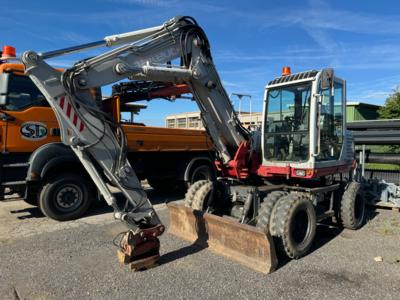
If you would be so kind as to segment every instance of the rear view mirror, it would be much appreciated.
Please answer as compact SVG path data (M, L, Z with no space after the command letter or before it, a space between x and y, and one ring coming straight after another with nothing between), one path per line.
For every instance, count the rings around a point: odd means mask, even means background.
M8 86L10 75L11 74L5 73L1 73L0 76L0 106L4 106L8 104Z

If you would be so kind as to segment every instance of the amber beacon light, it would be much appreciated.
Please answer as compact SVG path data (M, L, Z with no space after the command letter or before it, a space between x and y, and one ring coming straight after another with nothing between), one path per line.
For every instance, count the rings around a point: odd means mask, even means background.
M289 66L284 66L282 69L282 76L289 76L291 74L291 70Z
M10 46L3 46L2 51L2 57L0 58L15 58L16 56L16 49L14 47Z

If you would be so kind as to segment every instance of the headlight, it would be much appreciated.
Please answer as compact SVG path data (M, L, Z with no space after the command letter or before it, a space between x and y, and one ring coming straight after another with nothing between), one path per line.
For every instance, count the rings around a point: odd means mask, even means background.
M306 171L304 170L302 170L298 169L300 170L295 170L295 175L300 177L304 177L306 175Z

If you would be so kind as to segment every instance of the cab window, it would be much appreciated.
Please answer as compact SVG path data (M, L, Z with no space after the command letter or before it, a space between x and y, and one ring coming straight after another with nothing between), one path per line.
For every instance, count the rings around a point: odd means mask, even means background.
M343 142L343 84L336 82L334 84L334 96L330 88L321 91L320 116L319 124L320 130L320 152L317 158L318 161L329 160L335 160L339 159Z
M48 107L49 105L45 98L39 90L30 79L28 76L18 75L11 75L8 86L7 100L7 104L5 107L6 110L11 111L21 111L33 106Z
M266 160L273 161L307 161L309 154L309 111L311 95L311 84L307 83L299 85L283 87L269 90L267 98L268 101L265 128L266 137L265 142L265 151L264 155Z

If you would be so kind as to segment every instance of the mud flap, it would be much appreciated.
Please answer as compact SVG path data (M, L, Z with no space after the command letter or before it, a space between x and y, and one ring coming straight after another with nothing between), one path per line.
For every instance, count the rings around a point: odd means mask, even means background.
M180 238L207 248L216 253L238 262L248 267L265 274L270 273L276 269L278 263L273 242L271 236L262 232L253 226L239 223L236 220L197 211L179 204L169 202L168 206L170 217L169 233L174 235Z

